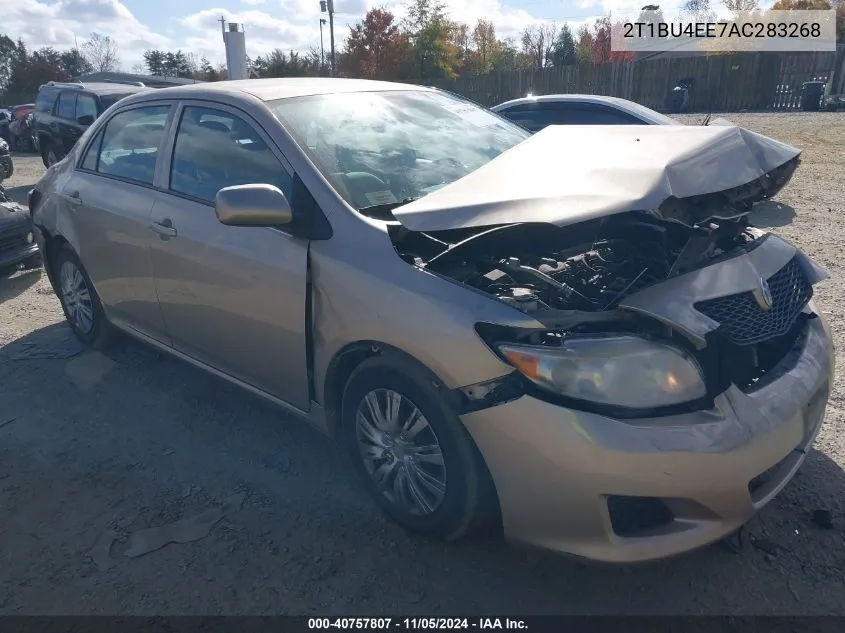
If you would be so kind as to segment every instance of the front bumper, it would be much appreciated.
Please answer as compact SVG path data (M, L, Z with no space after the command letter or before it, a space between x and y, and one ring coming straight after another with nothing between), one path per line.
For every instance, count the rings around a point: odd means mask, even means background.
M594 414L565 409L528 396L492 408L464 415L463 421L484 456L498 492L505 534L510 539L603 562L631 562L662 558L694 549L719 539L743 525L790 481L803 461L822 424L835 364L831 334L820 314L807 322L806 336L774 370L776 378L755 392L744 393L734 386L718 397L712 410L661 418L621 421ZM607 499L656 498L671 511L668 521L632 536L620 536L612 523Z

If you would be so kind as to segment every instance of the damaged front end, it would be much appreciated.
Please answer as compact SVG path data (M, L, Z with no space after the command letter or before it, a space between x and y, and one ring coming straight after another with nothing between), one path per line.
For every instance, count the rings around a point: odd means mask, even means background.
M800 160L797 156L752 181L724 191L668 200L652 211L616 213L568 225L530 222L430 231L411 231L397 224L390 226L391 237L399 255L408 263L495 298L531 316L539 327L521 329L480 322L476 331L499 356L518 370L508 379L463 390L470 409L489 406L527 391L565 406L626 418L666 415L711 407L714 398L732 385L749 392L760 387L802 342L808 321L816 316L808 307L815 283L827 276L791 244L749 226L747 216L755 202L773 196L788 182Z

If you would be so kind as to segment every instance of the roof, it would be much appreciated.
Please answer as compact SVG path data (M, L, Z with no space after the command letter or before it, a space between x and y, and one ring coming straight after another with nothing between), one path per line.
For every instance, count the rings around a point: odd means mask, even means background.
M83 75L74 78L74 81L87 82L100 82L104 80L127 81L141 82L147 85L189 85L195 83L204 83L200 81L188 78L117 72L94 72Z
M600 95L578 94L554 94L552 95L545 95L531 96L515 99L497 105L492 108L495 112L501 108L524 104L537 102L541 103L548 102L575 102L605 104L610 104L623 107L633 102L616 97Z
M224 93L230 94L245 93L264 101L314 95L359 92L416 90L417 91L430 91L434 89L418 85L369 80L336 78L265 78L201 83L183 86L164 88L157 91L157 95L182 95L198 97L204 94L209 95Z
M130 94L150 90L151 88L122 83L101 82L68 83L66 82L48 82L42 86L48 86L52 84L56 89L66 89L68 88L89 91L98 95L119 94Z

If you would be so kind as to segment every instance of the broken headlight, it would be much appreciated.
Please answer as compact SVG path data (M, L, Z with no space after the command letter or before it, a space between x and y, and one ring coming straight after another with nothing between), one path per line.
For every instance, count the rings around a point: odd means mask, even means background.
M569 398L600 404L636 409L649 409L677 405L706 397L706 389L700 368L694 359L679 348L635 336L618 336L573 338L564 341L560 347L544 347L509 344L502 344L497 347L504 358L527 378L542 388Z

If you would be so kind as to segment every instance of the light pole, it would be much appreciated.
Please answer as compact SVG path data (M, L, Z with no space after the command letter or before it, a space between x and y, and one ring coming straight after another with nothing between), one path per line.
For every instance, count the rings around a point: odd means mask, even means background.
M321 74L325 67L324 55L323 38L323 27L326 23L326 19L320 18L320 40L321 46L320 50L321 54Z
M329 17L330 41L330 61L331 75L334 76L336 71L335 64L335 51L333 29L334 0L320 0L320 4L321 12L328 13Z

